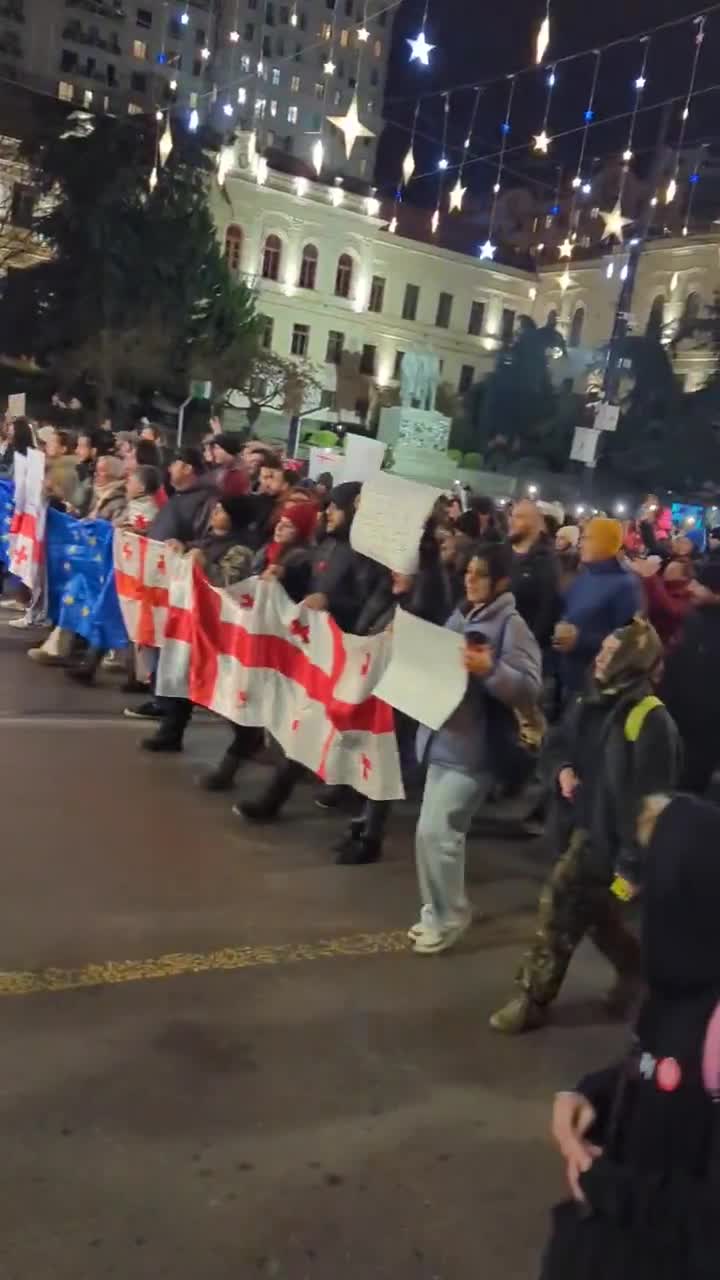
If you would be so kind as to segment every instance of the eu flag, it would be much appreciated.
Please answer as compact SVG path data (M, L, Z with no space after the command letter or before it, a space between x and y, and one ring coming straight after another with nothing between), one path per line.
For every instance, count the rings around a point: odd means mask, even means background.
M48 512L46 551L48 591L48 614L53 622L83 637L92 646L105 650L125 647L129 643L116 592L113 562L113 528L106 520L79 520L51 508Z
M7 566L9 562L10 529L14 510L14 487L11 479L0 479L0 565Z

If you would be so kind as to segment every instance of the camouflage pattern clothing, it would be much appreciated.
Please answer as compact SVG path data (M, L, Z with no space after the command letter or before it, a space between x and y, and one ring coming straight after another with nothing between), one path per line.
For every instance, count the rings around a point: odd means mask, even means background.
M623 924L621 904L611 895L609 884L594 877L588 867L588 833L578 828L572 832L567 850L556 863L541 893L535 939L523 960L517 979L518 984L538 1005L547 1005L557 997L574 952L586 934L623 978L639 974L640 960L639 943Z

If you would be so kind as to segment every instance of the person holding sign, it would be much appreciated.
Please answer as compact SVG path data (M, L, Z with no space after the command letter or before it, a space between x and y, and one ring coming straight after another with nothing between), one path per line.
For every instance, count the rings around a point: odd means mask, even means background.
M409 931L416 954L433 955L453 947L469 926L473 917L465 889L465 845L471 821L498 777L509 722L515 722L515 711L521 711L531 717L536 713L542 690L542 664L538 643L517 610L510 586L513 553L507 544L480 544L470 558L465 577L465 601L445 624L467 639L463 660L469 676L467 691L459 707L437 733L421 726L418 736L418 756L429 764L416 837L416 858L422 906L420 921Z

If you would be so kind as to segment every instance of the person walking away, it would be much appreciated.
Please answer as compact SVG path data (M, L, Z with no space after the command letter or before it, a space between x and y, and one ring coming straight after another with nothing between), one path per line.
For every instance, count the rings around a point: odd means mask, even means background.
M553 646L562 657L560 669L566 695L579 692L584 686L586 675L605 637L618 628L627 625L644 606L642 589L636 577L619 562L622 543L622 526L618 521L597 516L587 523L581 545L582 569L570 588L560 622L556 625L553 637Z
M539 1028L547 1021L550 1005L557 997L574 952L586 934L613 965L618 980L610 1001L619 1009L635 992L639 969L638 944L622 923L620 903L610 890L617 871L633 864L636 854L635 829L642 802L649 794L674 788L678 780L681 755L679 735L669 712L653 692L652 679L662 659L662 646L656 632L646 620L640 618L606 637L595 660L593 677L587 692L574 698L548 745L546 763L552 783L551 837L562 852L541 892L534 943L524 957L516 980L520 993L490 1018L490 1025L498 1032L516 1034Z
M690 592L697 606L687 618L675 645L666 659L660 692L677 724L684 743L684 764L681 781L682 789L701 795L709 788L715 770L720 762L720 685L717 678L720 667L720 561L710 559L698 570L698 580L690 583Z
M554 627L560 612L557 567L552 543L545 533L543 516L534 502L524 498L514 507L510 521L510 542L512 549L511 587L518 611L534 635L542 651L550 647Z
M518 611L510 588L513 560L508 544L480 544L470 559L465 576L465 605L453 613L446 625L466 638L464 662L468 675L468 688L460 706L436 734L421 725L418 734L418 759L427 761L428 769L416 835L416 858L422 910L419 922L409 931L416 954L435 955L453 946L471 924L472 915L465 888L466 839L473 817L487 796L495 779L494 768L500 746L497 735L505 730L498 706L532 715L538 707L542 691L541 654L536 640Z
M573 1091L556 1094L551 1131L565 1163L572 1198L554 1209L550 1241L542 1262L542 1280L715 1280L720 1256L720 1111L720 936L717 925L720 914L720 810L692 796L654 797L645 818L647 846L642 857L642 977L648 991L636 1023L634 1041L624 1061L586 1076Z

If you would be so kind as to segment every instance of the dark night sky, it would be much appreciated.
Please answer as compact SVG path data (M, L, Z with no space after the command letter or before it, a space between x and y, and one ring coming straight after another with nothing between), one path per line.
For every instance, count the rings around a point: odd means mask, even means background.
M428 69L409 63L405 37L419 32L424 0L404 0L395 18L394 52L386 93L386 129L381 143L378 178L386 194L396 180L410 135L391 123L410 125L417 93L491 78L533 65L535 36L546 7L543 0L431 0L426 37L437 46ZM556 143L547 159L537 159L525 144L543 125L547 68L553 57L561 57L697 12L702 3L696 0L552 0L553 39L544 68L519 77L510 146L523 148L508 154L507 185L532 178L545 181L551 190L559 163L576 170L580 136ZM655 37L651 44L643 106L686 91L693 51L694 30L688 24ZM642 62L642 46L634 42L603 55L595 109L597 119L631 109L635 93L633 86ZM590 56L558 68L548 134L582 124L595 60ZM476 156L497 150L508 86L496 83L481 98L473 146ZM417 140L418 173L437 167L442 129L442 99L424 103L417 130L438 140L434 144ZM708 18L697 87L720 81L720 10ZM720 133L716 125L720 92L702 98L690 116L686 141L707 140ZM591 131L587 157L600 157L625 146L628 121L599 127ZM469 91L452 95L449 133L456 159L467 128L474 95ZM638 169L656 139L660 113L651 111L639 116L635 147ZM487 193L495 180L495 162L470 166L465 172L471 192ZM416 183L410 201L433 204L436 183ZM682 106L677 107L671 120L669 140L675 140Z

